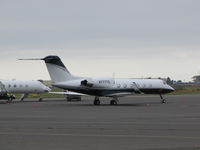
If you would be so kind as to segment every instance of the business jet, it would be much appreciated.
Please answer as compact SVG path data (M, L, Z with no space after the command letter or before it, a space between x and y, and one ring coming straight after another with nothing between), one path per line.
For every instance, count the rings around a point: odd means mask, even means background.
M52 81L52 85L56 87L74 92L90 95L95 96L94 103L94 105L100 105L100 97L111 97L112 99L110 102L111 105L116 105L119 97L136 94L159 94L162 101L160 102L165 103L166 103L166 101L163 97L162 95L168 93L172 92L175 90L164 81L159 79L134 79L112 78L101 78L81 77L75 76L70 73L61 60L58 56L51 55L49 56L44 57L46 58L26 59L19 59L22 60L41 60L45 61L50 77Z
M14 97L13 93L18 93L22 94L20 101L22 101L30 94L38 94L45 93L50 91L50 88L49 88L39 81L31 80L0 80L0 99L7 99L9 103L10 102L14 99L15 99L15 95ZM42 101L42 99L43 98L39 97L39 101Z

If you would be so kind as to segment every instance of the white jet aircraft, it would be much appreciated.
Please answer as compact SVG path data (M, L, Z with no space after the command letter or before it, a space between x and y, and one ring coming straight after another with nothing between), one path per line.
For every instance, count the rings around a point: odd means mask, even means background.
M44 57L46 58L32 59L19 59L22 60L44 60L46 64L49 73L52 81L52 85L59 88L79 93L95 96L94 103L94 105L100 105L100 102L99 97L111 97L113 98L110 102L111 105L116 105L118 101L118 97L127 96L125 95L142 94L159 94L162 100L162 103L166 103L166 101L163 97L162 94L173 92L174 90L171 86L167 85L165 81L158 79L134 79L112 78L99 78L81 77L75 76L71 74L62 62L60 58L57 56L51 55L49 56Z
M7 99L10 103L14 98L15 100L15 95L14 97L13 93L18 93L22 94L22 97L20 99L21 101L29 95L27 94L38 94L45 93L50 91L50 88L49 88L39 81L31 80L0 80L0 99ZM43 98L39 97L39 101L42 101L42 99Z

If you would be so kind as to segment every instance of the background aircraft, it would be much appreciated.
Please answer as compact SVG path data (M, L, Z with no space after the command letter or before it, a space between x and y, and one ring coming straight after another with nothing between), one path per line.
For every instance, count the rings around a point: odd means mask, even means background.
M165 81L158 79L134 79L112 78L99 78L81 77L75 76L71 74L62 62L60 58L56 56L51 55L44 58L36 59L19 59L22 60L44 60L46 64L49 73L52 81L52 85L54 86L62 89L71 91L95 96L94 103L94 105L99 105L100 103L99 97L111 97L113 98L110 102L111 105L115 105L118 101L118 97L135 94L159 94L162 100L162 103L166 103L166 101L162 96L162 94L169 93L174 91L174 89L168 85L167 85Z
M0 99L8 99L6 100L11 101L16 97L12 94L14 93L18 93L22 94L22 97L20 99L21 101L29 95L27 94L38 94L45 93L50 91L50 88L49 88L39 81L29 80L0 80ZM39 101L42 101L42 99L43 98L39 97Z

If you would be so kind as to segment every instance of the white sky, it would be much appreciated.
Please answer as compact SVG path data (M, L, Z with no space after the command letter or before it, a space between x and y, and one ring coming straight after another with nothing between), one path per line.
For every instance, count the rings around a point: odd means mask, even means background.
M114 72L115 77L170 77L176 80L190 81L192 76L200 73L200 15L200 0L100 0L33 0L0 0L0 78L5 79L50 79L44 63L39 61L18 61L19 58L44 57L51 54L55 54L59 56L72 74L97 77L102 76L107 76L112 77Z

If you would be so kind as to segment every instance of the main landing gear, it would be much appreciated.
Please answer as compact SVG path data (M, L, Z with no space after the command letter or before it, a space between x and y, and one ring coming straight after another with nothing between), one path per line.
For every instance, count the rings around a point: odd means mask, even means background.
M29 94L27 93L24 94L23 93L20 99L20 102L23 102L24 99L28 97Z
M110 101L110 105L117 105L118 100L117 97L115 97ZM100 105L100 102L99 97L96 96L94 101L94 105Z
M161 95L160 93L161 103L166 104L168 102L163 98L162 93Z
M100 105L100 102L99 97L95 97L94 104L95 105Z
M40 102L42 102L43 100L40 96L38 100Z
M113 100L110 101L110 105L117 105L118 100L117 97L114 97Z
M8 98L8 103L11 103L13 100L14 99L16 98L15 95L11 94Z

